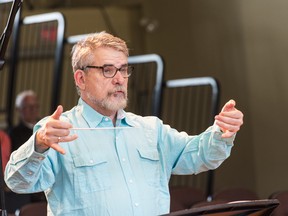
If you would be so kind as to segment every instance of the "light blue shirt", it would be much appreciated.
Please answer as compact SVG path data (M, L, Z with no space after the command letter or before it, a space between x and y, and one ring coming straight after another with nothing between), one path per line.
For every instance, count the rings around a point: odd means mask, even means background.
M13 152L5 171L5 183L16 193L29 193L45 191L48 202L48 215L75 216L149 216L169 213L170 200L168 184L171 174L194 174L218 167L230 154L234 138L225 139L221 138L221 133L218 127L214 125L198 136L189 136L184 132L179 132L162 123L157 117L142 117L131 113L127 113L122 110L118 112L116 126L114 127L111 119L98 113L80 99L78 105L69 111L62 114L61 119L71 122L75 128L98 128L93 130L71 130L71 133L78 133L78 139L72 142L59 144L66 150L65 156L51 149L42 154L34 151L35 134L24 144L17 151ZM42 119L34 128L36 132L44 123L46 119Z

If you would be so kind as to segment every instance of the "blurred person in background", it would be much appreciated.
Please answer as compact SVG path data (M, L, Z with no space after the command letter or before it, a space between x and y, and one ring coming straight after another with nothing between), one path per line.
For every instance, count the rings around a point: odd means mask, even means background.
M19 93L16 98L15 105L19 118L19 122L16 126L12 127L9 133L11 139L12 145L12 151L16 150L17 149L32 135L34 126L39 119L39 104L37 96L35 92L31 90L26 90Z
M33 133L33 128L35 124L39 121L39 104L37 94L32 90L24 90L17 95L15 102L15 106L17 113L19 117L19 121L17 125L13 127L9 130L9 134L11 141L11 145L12 151L17 150L22 144L26 142ZM35 202L42 201L46 200L44 193L40 192L42 193L35 193L31 194L31 202Z

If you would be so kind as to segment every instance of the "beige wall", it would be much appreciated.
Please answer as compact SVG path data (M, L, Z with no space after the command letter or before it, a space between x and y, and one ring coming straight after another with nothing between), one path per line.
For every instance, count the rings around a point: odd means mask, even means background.
M286 140L287 126L288 84L287 86L288 76L287 72L288 66L287 56L288 50L288 33L287 22L288 16L287 12L288 2L284 0L271 1L267 0L262 1L257 0L251 1L239 1L241 20L243 24L243 29L245 54L247 69L246 69L249 92L249 110L251 114L251 120L249 121L253 129L253 135L254 139L253 146L255 153L254 158L257 188L262 194L267 194L274 190L288 189L288 174L286 171L288 146Z
M288 174L286 170L288 148L286 143L288 90L286 83L288 79L287 66L288 41L287 12L288 2L284 0L185 0L178 1L164 0L143 0L142 6L111 8L109 10L113 25L118 34L127 40L132 54L157 53L164 57L166 64L166 79L201 76L214 76L221 82L221 104L223 105L228 99L233 98L237 101L237 106L245 113L245 124L237 137L231 157L216 171L216 179L215 189L233 186L246 187L254 190L264 199L272 192L282 189L288 189ZM67 31L69 35L74 34L86 33L104 29L105 25L97 9L90 8L74 9L62 9L66 16L68 27ZM142 17L157 23L156 30L147 33L139 24Z
M214 76L220 81L221 87L221 104L231 98L235 99L239 107L245 114L246 122L249 115L247 92L247 87L243 39L238 13L239 13L235 5L235 1L205 1L182 1L183 7L175 2L170 5L165 14L161 13L156 13L164 2L160 2L158 7L151 1L151 7L155 11L154 18L159 20L159 29L153 33L149 33L149 48L161 54L167 62L167 70L166 79L201 76ZM256 190L255 167L253 144L251 130L247 121L245 126L237 136L234 149L231 156L216 172L216 179L215 189L235 186L251 188ZM147 11L151 13L151 9L147 6Z
M286 143L287 119L288 87L287 83L288 79L287 66L288 41L287 12L288 2L283 0L233 0L207 0L171 1L169 6L163 8L167 1L151 1L146 1L144 13L159 21L159 27L154 33L147 33L148 42L147 44L148 50L159 53L164 56L167 64L167 79L174 78L180 78L184 76L201 76L212 75L219 79L222 87L222 104L231 97L237 101L239 107L245 114L245 125L237 136L236 145L230 158L216 172L216 188L235 186L247 187L255 190L261 197L265 198L274 191L288 188L288 174L286 170L288 148Z

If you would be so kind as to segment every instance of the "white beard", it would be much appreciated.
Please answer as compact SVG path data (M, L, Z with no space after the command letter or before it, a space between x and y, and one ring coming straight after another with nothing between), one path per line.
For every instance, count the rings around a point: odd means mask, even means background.
M114 92L109 92L105 98L100 100L95 98L94 97L94 96L89 93L87 95L89 100L95 105L102 108L103 109L111 111L118 111L118 110L126 108L128 101L127 91L122 88L122 87L118 86ZM117 91L123 91L123 94L117 95L120 93L114 93Z

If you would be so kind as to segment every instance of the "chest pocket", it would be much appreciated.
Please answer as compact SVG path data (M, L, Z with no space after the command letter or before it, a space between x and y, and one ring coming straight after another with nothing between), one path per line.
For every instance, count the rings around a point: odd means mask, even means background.
M99 191L109 189L111 186L109 175L108 161L107 160L103 155L97 154L92 157L87 155L83 155L85 156L79 154L74 157L73 158L73 162L75 167L74 171L75 176L74 178L75 184L81 188L81 191L88 192Z
M147 183L154 186L158 184L159 184L160 178L160 163L159 154L157 150L155 149L140 149L139 147L138 151L142 168L143 171L145 175Z

